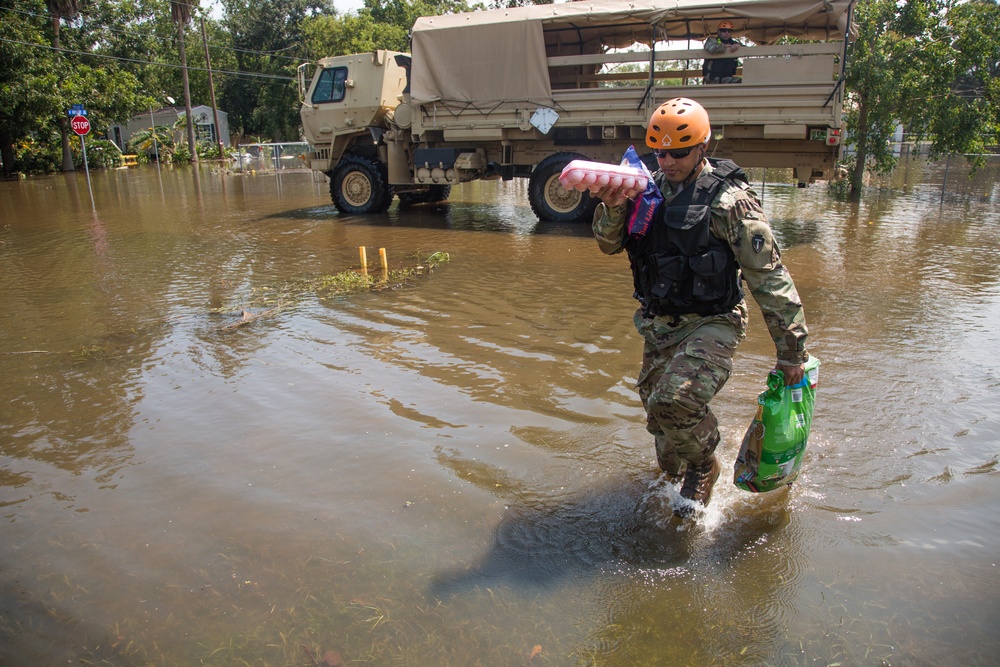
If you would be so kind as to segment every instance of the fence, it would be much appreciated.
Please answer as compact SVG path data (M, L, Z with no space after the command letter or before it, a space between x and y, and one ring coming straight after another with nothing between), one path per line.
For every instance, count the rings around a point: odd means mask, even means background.
M313 149L308 142L285 142L281 143L270 143L236 144L236 154L232 157L234 171L254 171L260 173L264 173L293 170L308 170L309 166L305 159L305 155Z

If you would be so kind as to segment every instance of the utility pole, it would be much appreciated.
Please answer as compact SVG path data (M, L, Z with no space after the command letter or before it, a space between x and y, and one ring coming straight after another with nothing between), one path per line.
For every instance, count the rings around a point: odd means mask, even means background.
M186 127L188 146L192 163L196 163L199 161L197 152L194 127L195 123L192 114L190 91L189 85L188 70L186 64L186 59L184 33L184 25L182 21L178 25L178 31L179 37L178 44L180 56L183 64L182 75L186 116Z
M207 35L205 27L204 16L200 16L203 39L210 92L211 103L213 112L215 131L219 154L219 160L224 159L224 144L222 139L217 106L210 58L207 39Z

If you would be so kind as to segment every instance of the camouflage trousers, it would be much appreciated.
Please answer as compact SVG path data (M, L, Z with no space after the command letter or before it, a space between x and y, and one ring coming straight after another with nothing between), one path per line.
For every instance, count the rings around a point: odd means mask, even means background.
M670 474L677 474L685 462L700 463L712 455L720 440L718 421L708 403L723 387L731 374L734 351L745 336L748 317L745 303L741 302L732 312L722 315L705 317L693 316L644 318L640 308L633 317L637 330L644 339L643 363L637 382L637 387L647 415L647 430L654 435L658 462L663 470Z

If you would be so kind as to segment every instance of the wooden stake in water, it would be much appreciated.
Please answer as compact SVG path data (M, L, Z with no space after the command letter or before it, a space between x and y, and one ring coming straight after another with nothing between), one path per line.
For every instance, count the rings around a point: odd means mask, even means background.
M388 280L388 268L387 257L385 248L380 248L379 251L380 258L383 275L383 279Z
M361 270L362 274L366 277L368 276L366 250L365 246L360 246L359 250L361 265Z

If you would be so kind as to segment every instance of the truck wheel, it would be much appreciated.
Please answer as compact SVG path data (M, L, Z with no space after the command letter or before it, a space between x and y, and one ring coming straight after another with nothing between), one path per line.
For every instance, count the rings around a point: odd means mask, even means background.
M588 159L579 153L564 152L547 157L534 168L530 177L528 192L530 205L535 214L543 221L563 222L578 221L589 221L599 201L592 198L588 192L582 192L574 189L566 190L557 179L565 166L570 162L577 159Z
M425 191L417 192L404 192L396 193L401 203L407 205L427 203L434 203L447 200L450 194L451 189L451 185L434 185L428 187Z
M393 195L391 187L387 183L387 175L384 167L379 161L357 155L347 155L340 162L333 172L331 179L331 195L335 206L341 213L360 214L381 213L387 210L392 200Z

